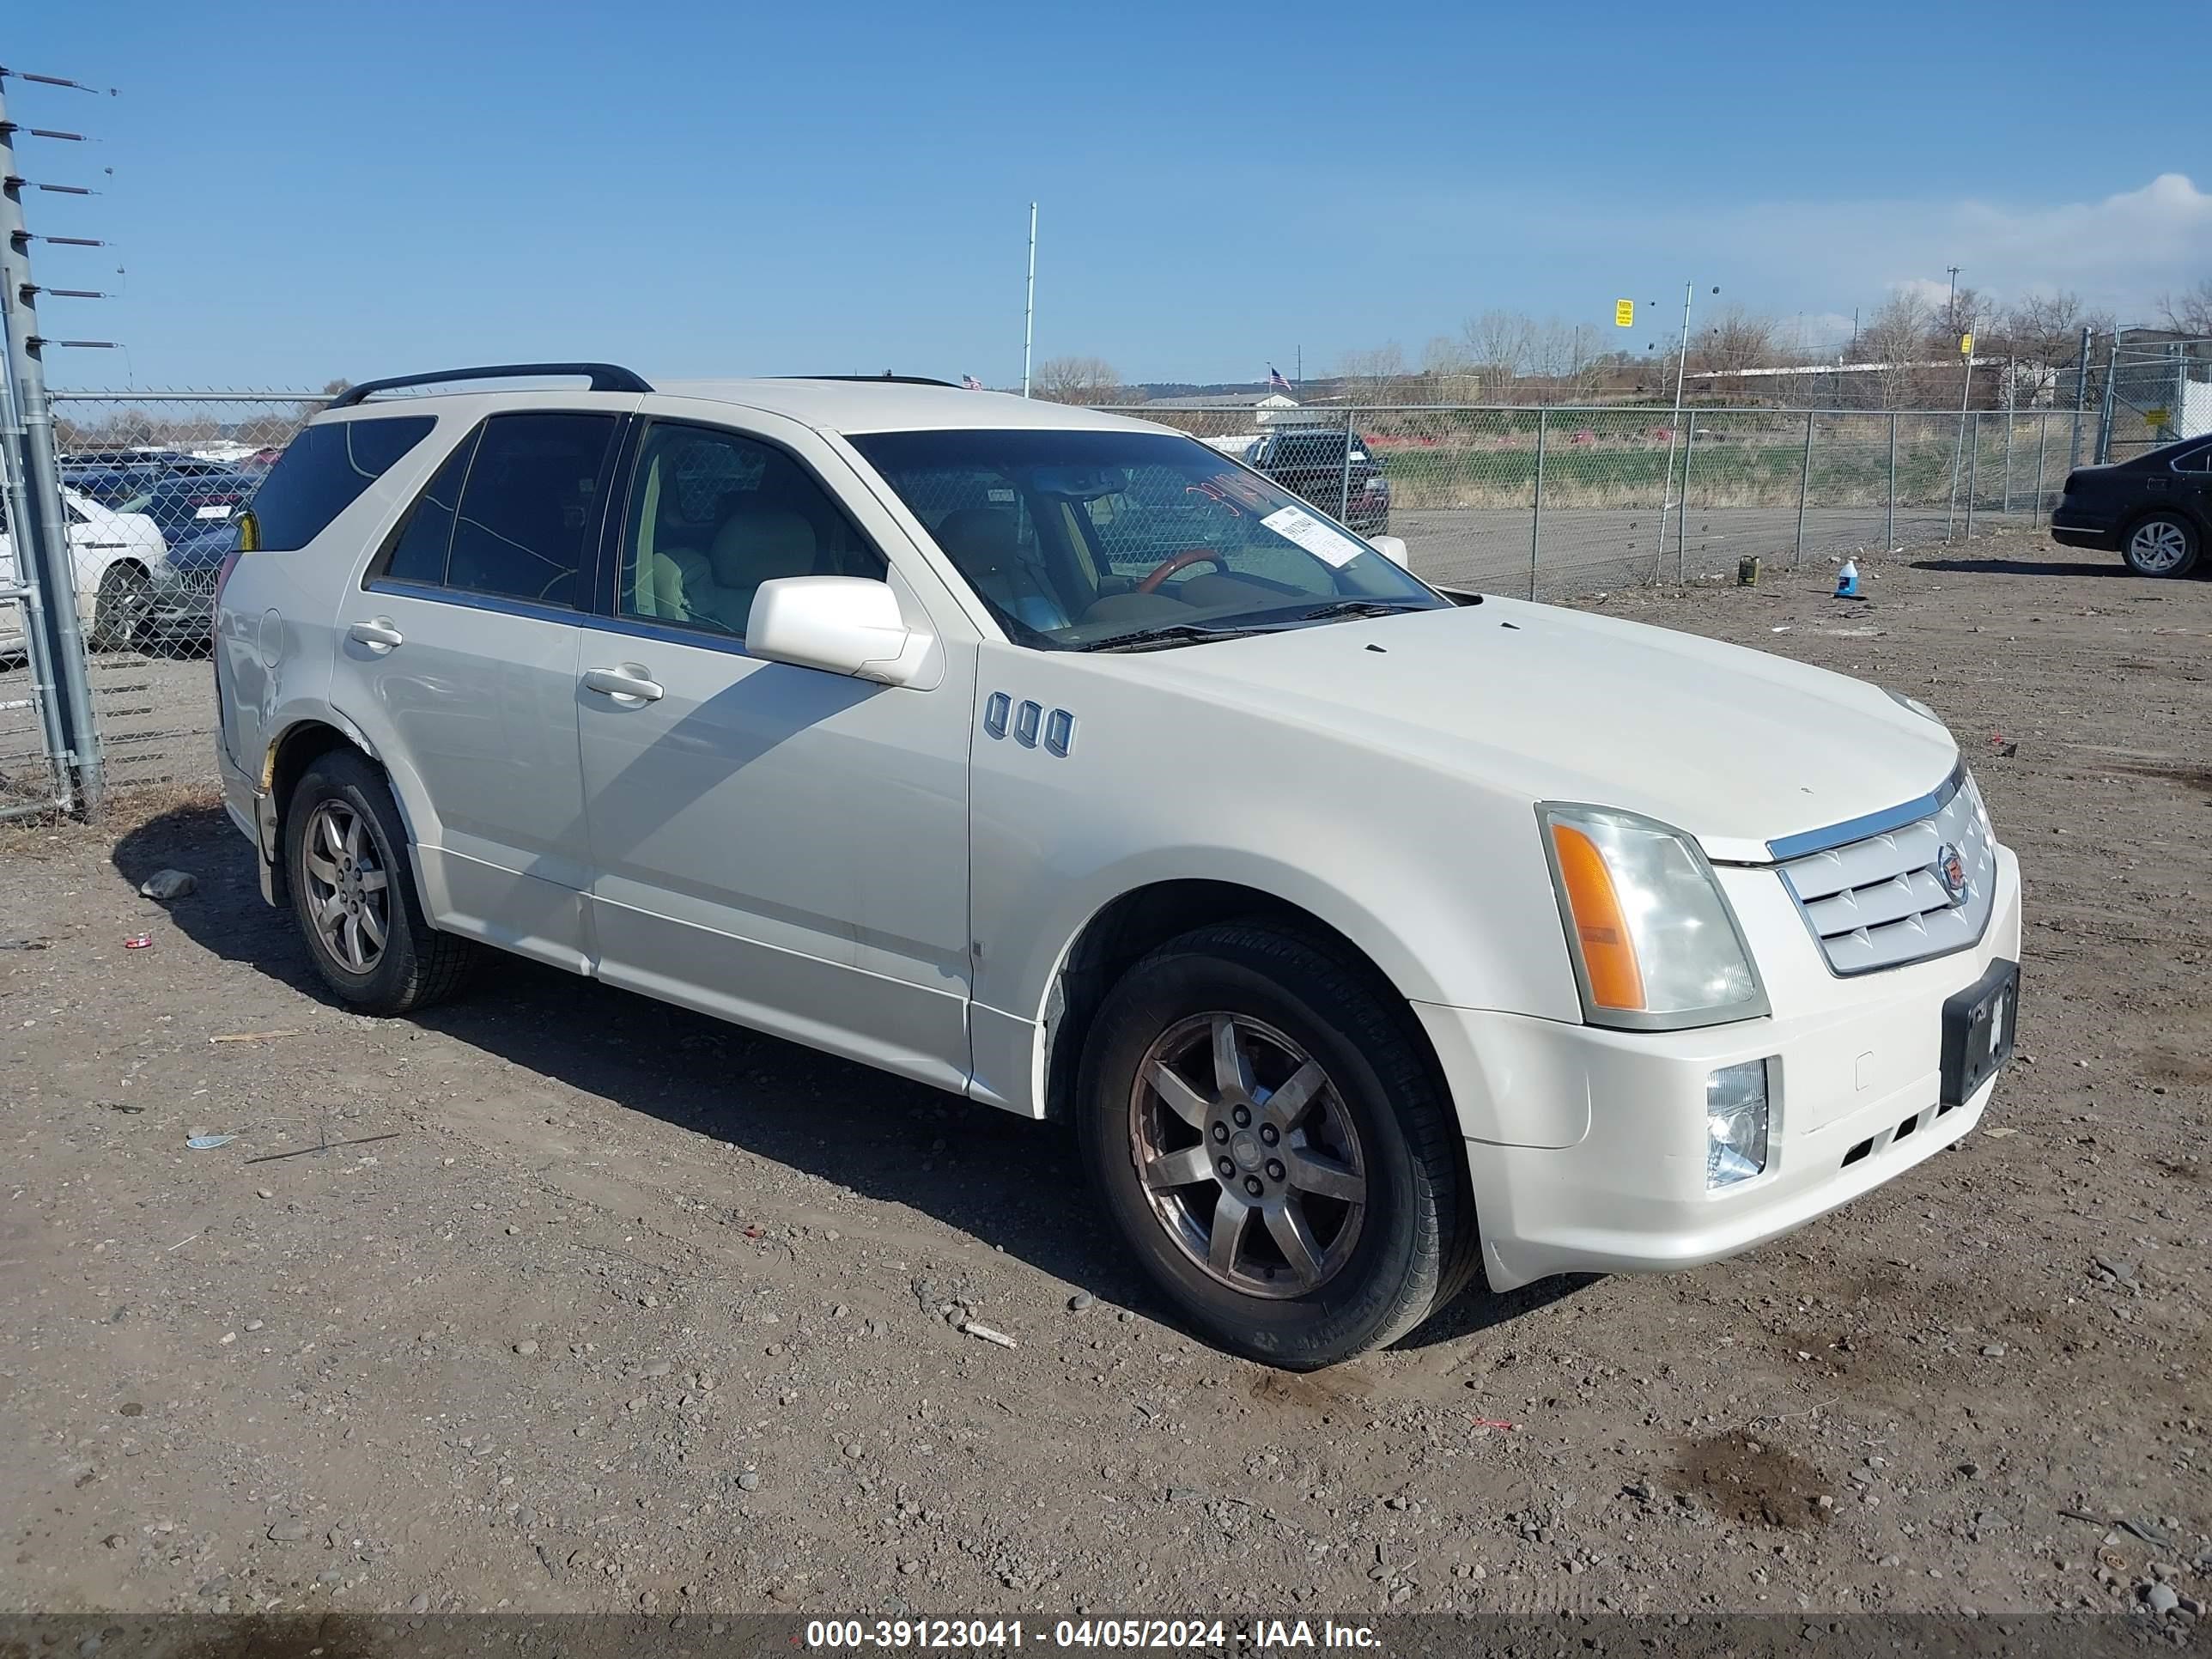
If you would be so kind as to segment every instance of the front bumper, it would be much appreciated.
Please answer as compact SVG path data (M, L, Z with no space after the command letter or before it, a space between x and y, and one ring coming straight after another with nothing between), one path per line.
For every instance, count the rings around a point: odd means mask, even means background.
M1764 1018L1690 1030L1638 1034L1515 1015L1416 1005L1443 1061L1461 1115L1488 1281L1499 1291L1559 1273L1646 1271L1704 1265L1788 1233L1959 1141L1980 1121L1996 1079L1960 1104L1941 1108L1942 1010L1945 998L1976 982L1995 959L2019 960L2021 916L2017 860L2000 848L1996 897L1987 930L1973 948L1850 980L1830 975L1796 912L1765 902L1759 884L1780 886L1771 871L1728 871L1725 881L1761 963L1776 1012ZM1761 1175L1717 1191L1705 1186L1705 1084L1717 1067L1771 1057L1768 1161ZM1529 1125L1534 1146L1478 1137L1503 1125Z

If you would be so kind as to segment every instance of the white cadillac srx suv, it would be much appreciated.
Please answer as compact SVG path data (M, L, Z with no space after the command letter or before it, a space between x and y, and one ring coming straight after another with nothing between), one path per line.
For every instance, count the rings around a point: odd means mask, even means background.
M1549 1274L1698 1265L1771 1239L1905 1171L1975 1126L2013 1045L2021 884L1950 734L1926 707L1856 680L1681 634L1423 585L1393 538L1361 539L1232 458L1144 422L915 381L750 380L651 385L625 369L586 363L474 369L355 387L301 433L258 492L217 597L216 654L226 803L337 996L390 1016L449 992L481 946L530 957L1033 1117L1072 1117L1102 1202L1164 1295L1216 1342L1285 1368L1322 1366L1399 1337L1479 1276L1497 1291Z

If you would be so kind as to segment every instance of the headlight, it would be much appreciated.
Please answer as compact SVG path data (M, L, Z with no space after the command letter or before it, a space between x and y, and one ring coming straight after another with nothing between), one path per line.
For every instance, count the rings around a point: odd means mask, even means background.
M1701 850L1684 834L1639 815L1585 805L1547 804L1538 806L1559 906L1587 1019L1592 1024L1644 1030L1715 1024L1764 1015L1769 1006L1739 927Z
M1912 712L1942 726L1946 723L1932 707L1922 701L1885 687L1886 693L1892 700Z

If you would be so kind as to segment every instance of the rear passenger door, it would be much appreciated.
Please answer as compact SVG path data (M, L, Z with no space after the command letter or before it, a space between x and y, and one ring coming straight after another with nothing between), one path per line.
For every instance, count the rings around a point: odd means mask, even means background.
M881 514L858 490L824 487L823 473L852 482L849 467L805 427L749 411L745 428L655 420L638 441L600 616L588 622L577 680L580 744L593 861L592 920L602 979L957 1090L968 1077L967 759L974 647L947 646L939 672L900 688L749 656L744 644L753 596L763 580L817 574L885 578L887 561L847 504ZM914 625L933 626L915 591L890 574Z
M577 752L576 695L580 613L595 587L599 544L622 417L615 413L533 409L493 415L468 434L436 471L355 586L341 598L331 703L359 724L392 773L415 838L426 900L435 925L580 972L589 970L582 894L588 880L588 842Z

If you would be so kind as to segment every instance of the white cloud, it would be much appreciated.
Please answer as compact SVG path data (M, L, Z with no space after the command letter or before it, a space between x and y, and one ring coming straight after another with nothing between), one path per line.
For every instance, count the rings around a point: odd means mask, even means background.
M2160 294L2212 275L2212 197L2180 173L2165 173L2143 186L2093 201L2035 204L1989 202L1792 204L1721 214L1713 228L1735 254L1775 276L1804 282L1808 272L1819 271L1826 294L1908 289L1939 304L1948 290L1948 266L1960 266L1960 281L1998 301L2052 288L2068 288L2131 320L2150 315Z

